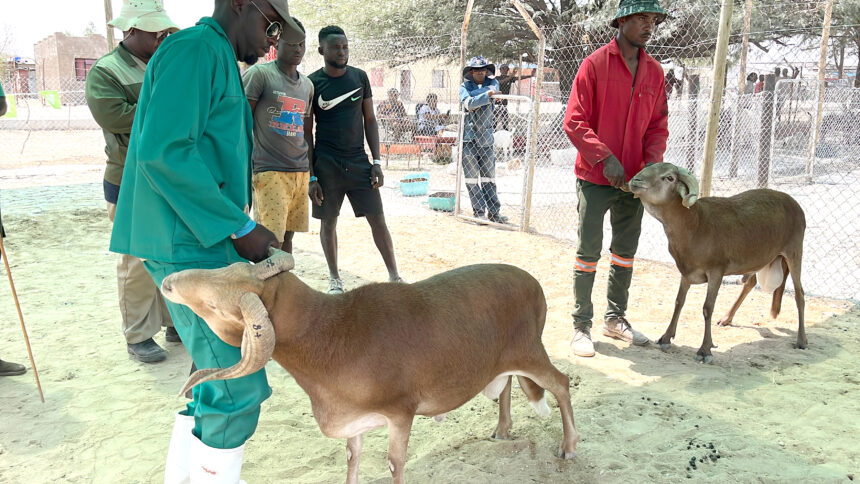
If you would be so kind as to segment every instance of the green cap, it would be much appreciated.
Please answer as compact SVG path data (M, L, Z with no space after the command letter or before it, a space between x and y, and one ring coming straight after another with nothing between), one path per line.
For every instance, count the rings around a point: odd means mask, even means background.
M658 25L664 21L668 14L659 4L658 0L621 0L617 12L610 25L615 28L619 27L617 19L628 16L640 13L655 13L660 15L657 20Z

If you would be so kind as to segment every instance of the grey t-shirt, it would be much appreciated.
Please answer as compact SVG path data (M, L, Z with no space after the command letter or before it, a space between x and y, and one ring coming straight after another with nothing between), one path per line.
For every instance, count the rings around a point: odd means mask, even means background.
M306 76L299 74L299 80L291 80L277 66L275 61L252 66L246 71L243 77L245 93L248 99L257 102L254 112L254 142L253 157L254 173L266 171L299 172L308 171L307 144L304 137L304 122L310 115L312 107L313 84Z

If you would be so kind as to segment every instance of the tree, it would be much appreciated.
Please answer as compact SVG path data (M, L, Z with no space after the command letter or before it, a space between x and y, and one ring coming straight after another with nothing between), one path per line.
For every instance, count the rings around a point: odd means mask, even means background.
M857 64L855 70L854 87L860 87L860 1L856 0L842 0L834 3L833 17L831 29L831 36L833 39L832 46L835 47L834 51L839 51L842 60L847 52L853 54ZM844 62L836 61L837 67L841 73L844 68Z
M84 30L84 36L88 36L95 35L99 33L97 28L94 22L90 20Z
M458 59L460 33L467 0L361 2L357 0L344 0L335 7L318 5L307 0L295 0L290 6L321 24L338 23L352 33L351 37L371 42L374 53L387 50L401 55L393 62L406 63L424 56L444 54L452 60ZM558 72L561 93L566 96L581 61L592 52L612 39L617 31L608 24L616 12L619 0L520 0L546 36L547 45L546 66ZM672 16L657 29L649 47L649 53L661 62L673 61L677 64L709 63L714 53L720 14L719 2L712 0L664 0L660 3ZM509 0L476 0L469 28L467 56L481 54L497 62L518 62L524 52L527 62L536 63L537 43L534 35ZM754 0L750 43L766 52L773 46L821 35L821 0ZM860 0L838 0L834 12L834 28L839 18L840 34L860 50ZM737 8L733 17L731 44L740 44L742 35L743 9Z

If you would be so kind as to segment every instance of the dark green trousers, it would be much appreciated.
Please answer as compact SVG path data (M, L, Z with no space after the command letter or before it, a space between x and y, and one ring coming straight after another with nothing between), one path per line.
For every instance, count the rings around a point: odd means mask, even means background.
M594 311L591 297L597 266L602 248L604 217L609 212L612 231L610 250L612 254L607 289L607 309L604 318L623 317L626 312L633 269L633 261L638 245L644 206L632 194L610 186L600 185L577 179L578 239L578 245L573 279L575 306L573 314L574 326L578 328L590 329Z

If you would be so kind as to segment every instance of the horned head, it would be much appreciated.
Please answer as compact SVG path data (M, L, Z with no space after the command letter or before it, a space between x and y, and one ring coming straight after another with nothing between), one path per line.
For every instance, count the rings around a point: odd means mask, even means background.
M668 163L657 163L646 167L630 180L629 189L636 197L641 199L646 206L657 206L672 203L680 196L682 205L687 208L692 207L698 199L699 193L699 187L696 178L685 168Z
M258 264L238 263L215 269L188 269L171 274L162 281L161 292L170 301L187 306L205 321L215 334L226 343L241 348L241 360L232 367L223 369L217 368L199 370L189 377L180 394L202 382L217 379L237 378L257 371L265 365L274 350L275 340L274 330L267 311L260 298L266 280L294 267L293 257L288 253L270 247L268 258Z

